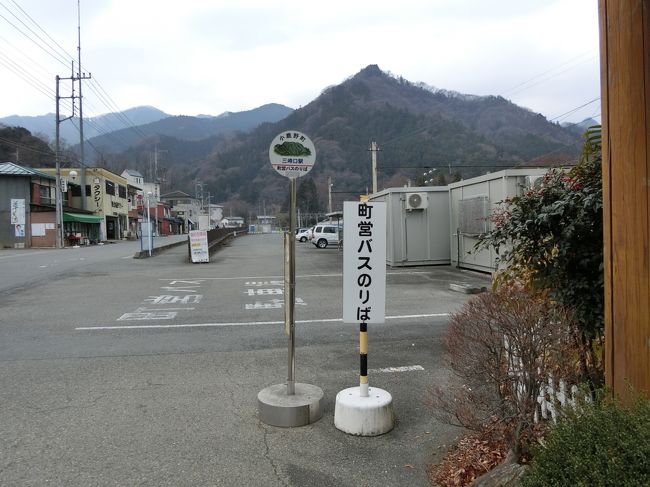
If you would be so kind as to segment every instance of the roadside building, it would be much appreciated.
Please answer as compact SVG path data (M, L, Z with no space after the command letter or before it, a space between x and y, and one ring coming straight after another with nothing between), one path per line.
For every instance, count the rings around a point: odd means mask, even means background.
M277 226L277 220L275 216L265 215L258 215L257 220L255 226L257 232L266 233L271 233Z
M55 178L38 171L9 162L0 164L0 231L0 246L4 248L21 248L32 247L32 223L37 223L36 246L54 247L56 243L55 194ZM32 213L42 213L33 218Z
M56 181L55 177L42 171L9 163L0 164L0 193L3 197L0 202L0 246L5 247L23 248L28 247L55 247L57 226L56 217ZM101 218L79 208L73 201L74 184L64 186L62 210L63 232L64 238L63 245L72 245L80 243L89 243L91 239L98 240L100 223ZM79 185L75 190L80 191Z
M244 218L235 216L229 216L231 217L226 217L221 220L222 224L221 226L225 228L236 228L243 227L245 223L245 222Z
M67 179L71 187L71 206L81 209L82 188L84 188L85 208L98 218L99 224L99 231L97 237L98 241L111 240L118 240L123 238L129 229L128 222L128 211L129 205L127 193L127 179L104 168L87 168L85 172L85 181L80 181L80 169L61 168L61 176ZM82 217L72 214L67 216L69 222L86 223L87 216ZM38 171L54 176L56 171L54 168L43 168ZM94 240L91 235L82 235L82 239L87 238ZM70 176L72 170L78 174L74 177ZM64 211L64 221L66 221L66 216Z
M127 181L128 216L127 230L125 232L125 237L132 239L137 238L138 234L138 227L140 215L140 209L142 205L142 201L144 192L143 188L144 182L144 177L139 171L131 169L126 169L121 174Z
M191 230L198 229L199 216L201 213L201 204L199 200L181 191L175 191L161 195L161 200L169 205L171 210L171 216L175 217L182 221L182 233L187 233Z

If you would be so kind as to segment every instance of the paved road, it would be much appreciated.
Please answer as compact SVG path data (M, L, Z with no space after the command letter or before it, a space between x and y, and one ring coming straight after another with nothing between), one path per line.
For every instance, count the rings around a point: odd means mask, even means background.
M378 438L356 438L340 432L332 425L335 393L358 382L358 329L341 322L342 255L334 249L318 250L308 244L297 245L297 380L321 386L325 393L325 415L319 422L299 429L272 428L257 420L256 395L262 388L286 380L286 338L282 331L282 243L278 234L240 237L214 255L209 264L187 265L185 248L173 249L151 259L129 260L116 243L114 256L103 255L51 278L6 288L0 295L0 404L0 485L213 485L292 486L426 485L425 466L458 431L435 420L425 406L426 388L446 377L440 341L450 312L459 308L467 297L447 290L449 282L486 282L486 278L444 267L388 270L387 323L370 327L369 368L405 367L402 372L371 370L370 383L393 393L397 420L395 430ZM0 253L0 275L16 262ZM25 258L24 267L37 263Z
M100 263L113 262L122 259L131 259L135 253L141 250L139 241L118 241L102 245L73 247L67 247L63 249L0 249L0 269L2 273L0 281L0 294L6 293L41 284L48 280L63 279L72 274L82 272ZM156 247L187 239L187 235L175 235L156 238L154 245Z

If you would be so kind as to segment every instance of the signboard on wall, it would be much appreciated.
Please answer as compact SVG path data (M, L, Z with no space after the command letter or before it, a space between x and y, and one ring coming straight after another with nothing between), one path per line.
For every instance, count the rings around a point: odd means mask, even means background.
M361 202L344 202L343 288L343 323L384 323L385 319L386 257L386 203L382 202L365 203Z
M25 199L11 199L10 204L11 209L10 214L11 221L9 222L13 225L25 225Z
M193 263L209 262L208 240L207 235L207 231L203 230L193 230L189 232L190 248L191 259Z

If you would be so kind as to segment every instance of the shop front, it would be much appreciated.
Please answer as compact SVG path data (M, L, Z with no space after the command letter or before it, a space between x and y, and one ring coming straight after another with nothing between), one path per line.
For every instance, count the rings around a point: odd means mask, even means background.
M104 217L88 214L65 212L63 213L64 233L67 245L85 245L98 243L100 240L100 225Z

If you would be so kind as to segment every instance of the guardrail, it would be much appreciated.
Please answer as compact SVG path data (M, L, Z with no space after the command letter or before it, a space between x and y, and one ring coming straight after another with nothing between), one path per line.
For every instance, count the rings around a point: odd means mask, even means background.
M248 234L248 227L239 227L235 228L219 228L207 231L208 243L208 252L211 254L216 251L219 245L229 239L242 235ZM190 242L188 237L187 245L188 249L188 260L192 262Z

